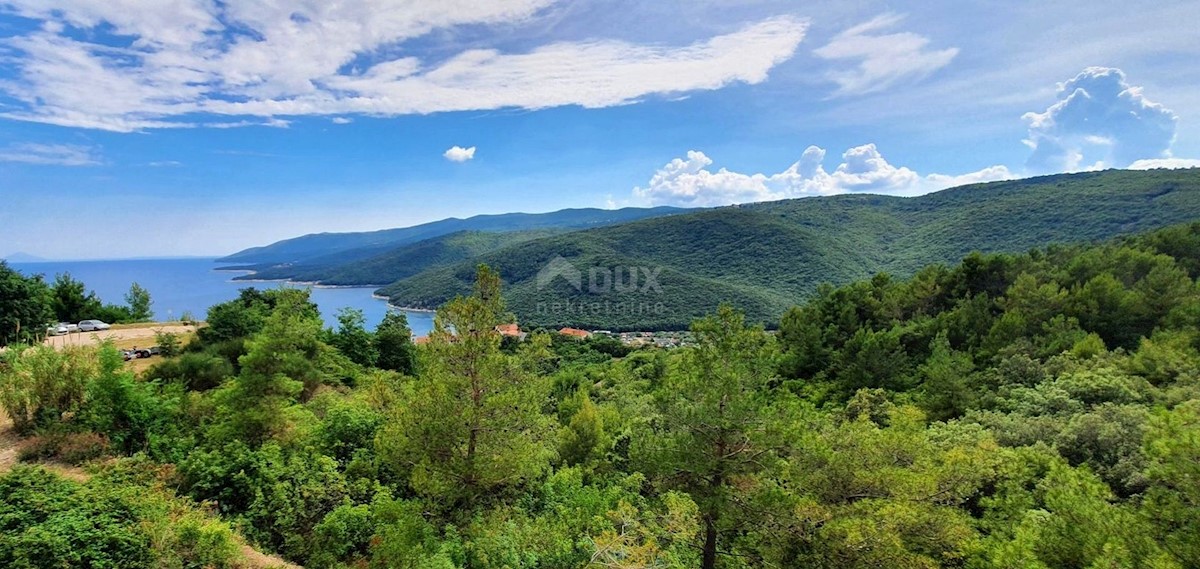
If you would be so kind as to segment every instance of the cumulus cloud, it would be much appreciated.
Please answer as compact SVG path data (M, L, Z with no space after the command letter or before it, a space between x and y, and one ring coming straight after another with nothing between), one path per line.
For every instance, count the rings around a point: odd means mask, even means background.
M42 165L75 166L94 166L102 163L95 148L85 146L64 144L47 144L25 143L12 145L6 148L0 149L0 162L11 162Z
M1138 160L1129 165L1128 169L1135 170L1166 169L1177 169L1200 168L1200 159L1165 158L1159 159L1146 159Z
M979 171L957 176L934 174L923 177L909 168L892 165L882 155L873 143L852 148L843 153L841 162L830 172L824 168L826 151L816 146L809 146L798 161L782 172L771 174L744 174L722 168L715 172L708 169L714 161L702 152L693 150L688 152L686 158L676 158L657 171L646 186L633 189L635 198L654 205L674 205L700 207L856 192L904 195L913 195L965 184L1014 178L1013 173L1003 166L993 166Z
M531 19L555 0L525 0L410 2L384 8L372 0L298 4L183 0L176 2L65 0L50 8L41 0L9 0L6 9L45 23L39 28L0 41L12 78L0 82L0 92L21 104L2 116L61 125L122 131L188 125L197 113L266 117L346 114L393 115L505 108L534 109L567 105L598 107L627 104L649 96L717 89L733 83L762 83L775 65L793 56L808 27L805 20L781 16L753 23L731 32L680 46L646 45L603 39L548 44L519 53L475 48L432 62L405 51L407 41L454 27L512 24Z
M456 145L447 150L443 154L444 158L451 161L460 163L471 160L474 158L476 147L464 148Z
M814 54L823 59L834 61L858 61L857 66L851 69L837 69L829 72L826 77L838 85L835 96L864 94L882 91L899 83L919 80L948 65L958 53L957 47L935 50L928 49L930 39L911 32L881 33L902 21L903 17L896 14L884 14L864 23L848 29L838 34L827 44L815 50Z
M1121 69L1091 66L1058 87L1057 101L1042 113L1029 112L1022 116L1028 125L1029 135L1025 142L1033 150L1026 167L1035 172L1051 172L1110 167L1126 167L1141 159L1170 158L1170 148L1175 136L1177 117L1174 112L1146 98L1140 87L1130 85Z

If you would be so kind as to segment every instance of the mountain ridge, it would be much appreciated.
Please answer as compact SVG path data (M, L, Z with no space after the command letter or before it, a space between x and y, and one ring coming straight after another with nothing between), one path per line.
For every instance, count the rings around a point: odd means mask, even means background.
M1019 252L1056 243L1083 243L1200 219L1200 169L1182 170L1089 172L968 185L912 198L858 194L757 203L711 209L572 232L515 244L449 265L434 267L378 290L396 305L432 309L457 294L468 293L475 266L486 263L500 272L510 309L529 326L573 326L614 329L675 329L727 300L761 322L776 321L784 309L809 297L820 283L841 284L884 272L906 277L927 264L955 263L972 252ZM561 280L539 289L536 272L557 256L571 262L586 276L591 269L612 270L616 267L649 267L661 269L662 294L574 289ZM622 309L662 305L657 314L612 313L616 302L624 302ZM600 309L569 312L562 307L581 305Z
M313 233L278 241L267 245L249 248L220 258L215 262L262 268L273 265L310 263L315 259L341 254L346 261L365 259L385 252L390 249L460 231L511 231L553 228L576 229L690 211L683 208L662 206L651 208L627 208L608 210L596 208L571 208L544 213L521 213L487 214L462 218L454 217L411 226L363 232L326 233Z

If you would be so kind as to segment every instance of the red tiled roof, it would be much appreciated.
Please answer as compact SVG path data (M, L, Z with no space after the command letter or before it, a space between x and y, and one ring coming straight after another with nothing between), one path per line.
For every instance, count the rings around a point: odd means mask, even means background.
M510 324L505 324L496 326L496 331L505 336L520 336L521 333L519 327L515 322Z

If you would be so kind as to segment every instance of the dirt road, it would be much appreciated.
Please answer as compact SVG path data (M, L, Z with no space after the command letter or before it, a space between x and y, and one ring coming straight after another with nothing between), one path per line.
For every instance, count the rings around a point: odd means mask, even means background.
M147 346L153 345L156 332L165 332L174 333L182 337L195 331L197 326L174 323L150 323L148 324L117 328L104 331L72 333L60 336L51 336L45 339L45 344L57 347L94 345L106 340L113 340L118 347Z

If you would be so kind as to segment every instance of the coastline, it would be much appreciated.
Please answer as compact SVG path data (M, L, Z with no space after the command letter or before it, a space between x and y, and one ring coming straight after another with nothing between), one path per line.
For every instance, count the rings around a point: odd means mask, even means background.
M230 282L239 283L258 283L262 284L269 283L281 283L287 285L291 285L327 289L378 289L385 285L327 285L312 281L295 281L288 279L245 279L235 280L231 279Z
M230 283L255 283L260 284L277 283L323 289L380 289L388 285L327 285L312 281L296 281L288 279L229 279ZM400 306L391 303L389 297L372 293L371 297L386 303L388 308L406 312L436 314L436 309L430 309ZM255 270L236 268L222 268L218 267L211 270L218 271L244 273L248 275L257 274Z
M373 298L387 302L389 308L406 312L423 313L435 314L437 310L433 309L418 308L401 306L393 304L389 301L389 297L376 294L372 294Z
M286 279L231 279L230 282L243 283L282 283L288 285L304 286L313 288L336 289L362 289L366 288L377 289L387 286L386 284L376 285L330 285L322 284L317 281L297 281ZM247 276L257 274L256 270L233 267L218 267L211 270L224 272L243 273Z

